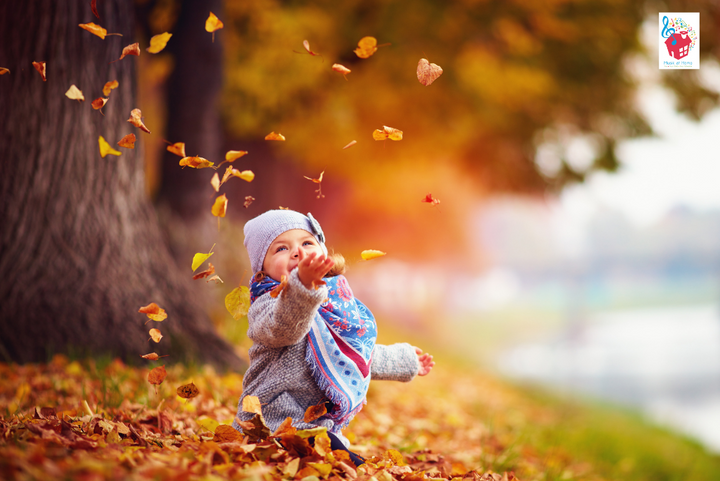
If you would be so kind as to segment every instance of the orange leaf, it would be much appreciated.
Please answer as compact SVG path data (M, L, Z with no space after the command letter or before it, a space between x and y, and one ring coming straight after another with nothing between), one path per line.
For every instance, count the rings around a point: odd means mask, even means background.
M139 43L134 43L124 47L121 56L117 61L121 60L125 57L129 55L139 56L140 52Z
M215 172L211 180L211 184L215 191L218 192L219 192L220 182L219 176L217 172Z
M365 250L361 252L361 256L363 260L369 260L384 256L386 255L386 253L378 250Z
M200 169L214 166L213 165L213 162L209 161L206 159L199 156L193 156L191 157L185 157L180 160L179 165L185 167L183 166L187 166L193 168Z
M324 171L320 174L319 178L315 179L310 177L305 176L303 177L315 183L319 184L318 189L314 192L318 193L317 198L321 198L326 197L322 194L321 189L321 184L323 179Z
M103 94L107 97L109 97L111 91L119 86L119 84L117 80L113 80L106 83L103 88Z
M343 75L347 81L347 74L351 72L351 70L344 66L336 63L331 66L332 70L339 73L343 74Z
M154 302L146 306L141 307L138 311L140 313L144 313L151 319L155 321L160 322L167 318L167 314L165 310L161 308Z
M222 424L218 425L214 432L213 442L217 443L240 442L243 440L244 436L238 431L231 426Z
M166 32L153 36L150 40L150 46L145 50L150 53L156 54L163 50L166 47L167 43L172 36L172 34Z
M91 0L91 9L96 18L100 19L99 12L98 14L97 7L97 0Z
M278 427L272 435L274 437L280 437L284 435L293 435L297 432L297 428L292 425L292 417L287 417Z
M93 23L89 23L87 24L79 24L79 28L80 27L93 34L101 38L101 39L105 39L107 34L107 30L100 26Z
M233 176L237 177L248 182L251 182L254 178L254 174L251 170L240 171L234 168L231 172Z
M134 144L136 141L136 137L134 134L130 133L122 138L118 143L119 146L125 148L134 149Z
M217 275L214 275L210 277L205 281L208 282L213 281L217 284L223 283L222 279Z
M418 78L419 82L425 86L428 86L434 82L443 72L442 68L434 63L430 63L427 59L421 58L418 64L416 73Z
M308 40L304 40L303 43L303 45L307 52L312 56L322 56L319 54L314 52L310 49Z
M231 150L226 153L225 160L226 161L231 163L232 162L248 154L248 152L246 151L239 151Z
M205 24L206 31L212 33L212 38L214 43L214 32L218 30L223 28L223 22L219 20L217 16L210 12Z
M244 207L247 208L248 208L255 199L254 197L250 196L246 196L245 198Z
M244 412L248 412L262 415L261 404L258 397L248 395L243 398L242 403L242 409Z
M139 128L143 131L147 133L151 133L147 127L144 124L142 120L142 113L140 109L136 108L131 111L131 116L127 121L133 125Z
M106 103L108 100L108 98L104 98L100 97L92 101L91 105L93 109L98 110L102 108Z
M440 203L440 201L432 196L433 195L429 193L420 201L422 202L429 203L434 206Z
M151 353L144 355L141 356L142 358L154 361L159 359L159 358L158 354L153 352L154 353Z
M162 335L159 329L154 328L149 331L149 333L151 337L154 342L159 343L163 336Z
M196 397L199 393L199 389L191 381L191 383L179 386L176 390L177 395L185 399L190 399Z
M84 101L85 99L83 94L81 90L80 90L73 84L68 90L65 94L69 99L77 100L80 101Z
M209 266L207 270L198 273L193 276L193 280L195 280L203 278L210 276L215 273L215 269L212 263L209 263L208 266Z
M212 214L217 217L225 217L228 201L224 193L223 195L217 197L211 209Z
M148 375L148 381L150 384L157 385L161 384L163 382L167 375L164 365L152 369Z
M108 142L101 136L99 136L99 147L101 156L103 159L107 155L111 155L120 156L122 153L112 148Z
M364 59L370 57L377 49L377 41L374 37L366 36L361 39L358 43L358 48L354 50L357 56Z
M274 131L267 135L266 134L265 140L285 141L285 137L282 134L278 133L276 134Z
M40 74L43 80L43 81L47 81L46 74L46 62L32 62L32 64L35 68Z
M353 146L358 142L355 140L354 140L350 142L345 146L344 145L343 150Z
M403 136L403 132L397 129L387 126L383 126L383 130L377 129L373 132L373 138L376 140L383 140L390 139L396 141L402 140Z
M185 143L181 142L177 142L167 147L167 151L168 151L174 154L182 157L186 157L185 148Z
M308 407L305 412L303 420L306 424L316 420L327 413L327 409L324 401L316 405Z
M286 275L282 275L280 284L278 285L270 291L270 294L272 298L277 298L287 286L288 282L288 279Z
M10 70L9 69L0 67L0 75L9 74L10 72Z

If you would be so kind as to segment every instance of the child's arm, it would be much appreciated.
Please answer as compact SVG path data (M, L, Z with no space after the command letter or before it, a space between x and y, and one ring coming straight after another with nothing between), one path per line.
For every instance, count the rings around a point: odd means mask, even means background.
M418 357L418 360L420 364L418 375L423 376L428 375L435 364L433 360L433 356L428 353L423 353L422 349L415 347L415 351Z
M376 344L374 348L371 366L371 378L374 380L391 380L405 382L411 381L420 371L422 367L416 348L407 343L399 343L390 345Z

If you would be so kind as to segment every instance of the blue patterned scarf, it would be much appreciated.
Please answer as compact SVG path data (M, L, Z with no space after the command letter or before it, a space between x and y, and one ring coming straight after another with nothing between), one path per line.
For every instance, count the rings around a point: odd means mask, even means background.
M315 380L334 406L325 417L333 420L335 425L331 432L340 432L363 407L370 380L370 363L377 336L377 329L374 317L368 308L354 296L345 276L324 277L328 290L328 297L318 310L307 337L308 341L306 360L310 366ZM268 277L251 283L251 302L276 287L280 283Z

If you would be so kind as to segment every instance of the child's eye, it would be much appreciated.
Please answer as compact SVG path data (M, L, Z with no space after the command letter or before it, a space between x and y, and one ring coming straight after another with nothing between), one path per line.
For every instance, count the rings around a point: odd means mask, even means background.
M276 252L279 252L283 250L287 250L287 247L283 246L281 246L277 248Z
M305 241L303 244L303 246L308 245L313 245L315 244L311 241Z

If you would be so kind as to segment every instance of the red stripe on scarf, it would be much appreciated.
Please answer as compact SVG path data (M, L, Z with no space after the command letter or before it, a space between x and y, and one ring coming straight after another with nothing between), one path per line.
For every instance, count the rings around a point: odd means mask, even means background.
M370 365L372 358L372 354L366 364L363 358L342 339L333 329L328 327L337 345L342 352L355 363L365 379L367 377L370 371Z

